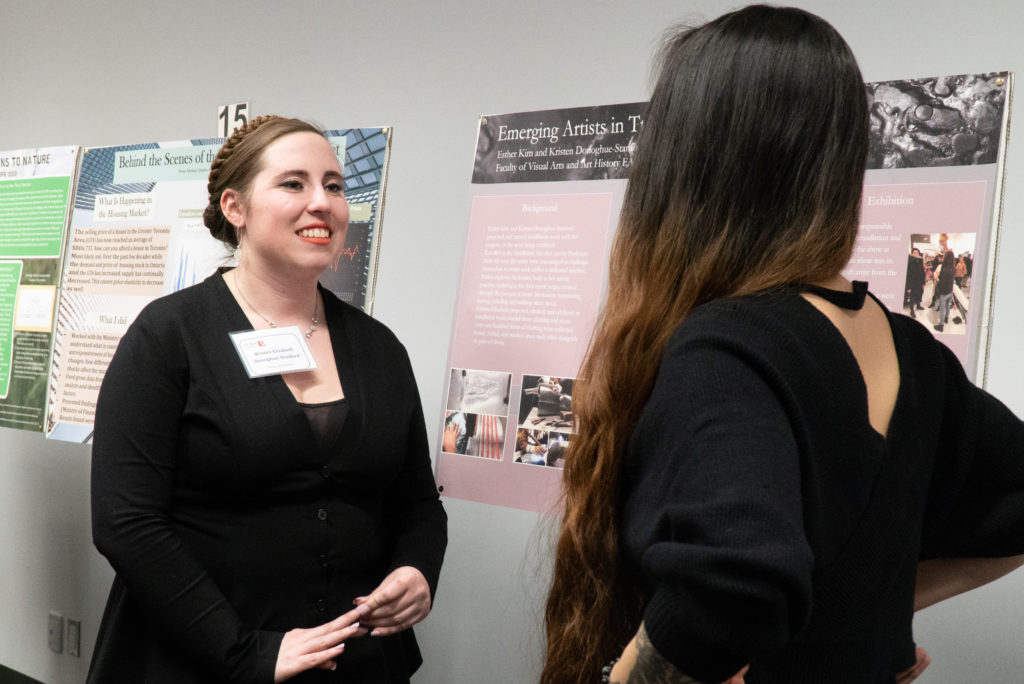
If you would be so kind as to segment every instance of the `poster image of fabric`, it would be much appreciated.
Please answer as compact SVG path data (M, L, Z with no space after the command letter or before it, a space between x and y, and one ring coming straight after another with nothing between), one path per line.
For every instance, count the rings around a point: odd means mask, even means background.
M79 147L51 147L0 152L0 427L43 432L55 311L65 241L68 212L72 195L79 152Z
M91 442L95 404L103 375L122 335L144 306L156 298L200 282L220 268L234 264L234 254L210 235L201 218L208 199L206 185L211 163L223 139L196 139L87 149L83 153L71 218L50 371L46 426L46 437L75 442ZM324 285L344 300L368 310L372 301L382 194L386 177L390 136L389 129L335 129L325 132L342 164L347 202L350 206L350 227L339 263L320 277Z
M501 459L508 416L510 397L511 374L499 371L484 371L452 368L450 376L442 448L446 453L472 456L494 460Z
M849 278L868 281L874 294L892 311L914 316L956 353L971 378L984 384L987 337L992 310L993 282L1012 79L1009 72L997 72L868 83L871 135L859 234L855 250L844 274Z
M635 103L481 117L470 199L470 221L449 355L449 380L444 414L438 420L437 478L444 495L535 511L552 511L560 491L562 456L572 436L571 390L600 307L608 250L622 200L636 134L642 125L643 103ZM497 374L508 379L503 398L485 409L465 408L452 402L471 381L465 374ZM471 446L461 447L459 435L487 436L489 458L473 457ZM491 416L499 419L501 431L487 431Z

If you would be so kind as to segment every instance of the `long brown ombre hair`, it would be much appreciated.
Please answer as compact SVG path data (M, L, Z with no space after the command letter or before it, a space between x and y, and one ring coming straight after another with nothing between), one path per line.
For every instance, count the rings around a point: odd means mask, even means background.
M800 9L750 5L696 28L675 31L667 37L660 58L660 71L639 138L610 263L608 296L579 375L573 400L578 433L567 457L564 473L564 514L557 544L554 577L546 607L547 653L541 684L596 682L602 665L618 654L640 626L644 599L620 564L618 530L621 456L652 387L663 352L671 333L695 307L717 298L740 296L798 283L821 282L837 275L850 257L855 239L868 143L867 98L860 72L847 44L829 23Z

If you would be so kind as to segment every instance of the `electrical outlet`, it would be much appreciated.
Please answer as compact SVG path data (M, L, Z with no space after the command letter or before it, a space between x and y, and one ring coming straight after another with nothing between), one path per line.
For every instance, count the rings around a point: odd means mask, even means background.
M63 616L59 614L50 612L49 616L48 625L48 643L50 650L56 653L62 653L63 649L63 642L64 620Z
M68 618L67 623L67 648L69 656L80 657L80 632L81 628L80 621Z

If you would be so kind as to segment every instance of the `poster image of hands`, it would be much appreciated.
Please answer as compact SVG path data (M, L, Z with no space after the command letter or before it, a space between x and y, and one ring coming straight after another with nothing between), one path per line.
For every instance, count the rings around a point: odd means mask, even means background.
M56 305L69 210L80 149L76 147L49 147L0 152L0 427L43 432Z
M946 334L966 335L968 327L971 293L971 275L973 271L973 253L976 240L976 234L939 234L913 235L908 260L904 313L920 320L935 331Z
M500 462L504 445L507 417L447 410L442 430L442 451L445 453L477 457Z
M499 415L507 418L509 411L510 388L512 374L508 372L452 368L450 374L448 397L446 404L447 410Z
M513 459L515 463L563 468L565 454L570 442L570 435L566 433L543 430L536 430L520 427L517 430L515 450Z
M572 394L574 379L542 375L524 375L519 410L519 426L531 430L546 430L570 433L574 432L572 405Z

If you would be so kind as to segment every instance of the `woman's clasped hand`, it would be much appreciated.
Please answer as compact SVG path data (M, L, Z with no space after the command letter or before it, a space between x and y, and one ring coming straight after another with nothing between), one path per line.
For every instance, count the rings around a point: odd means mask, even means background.
M335 658L344 651L346 640L366 633L366 629L360 625L359 619L369 611L365 607L360 606L319 627L303 629L298 628L285 633L278 655L274 681L283 682L305 671L316 668L331 670L336 668Z

